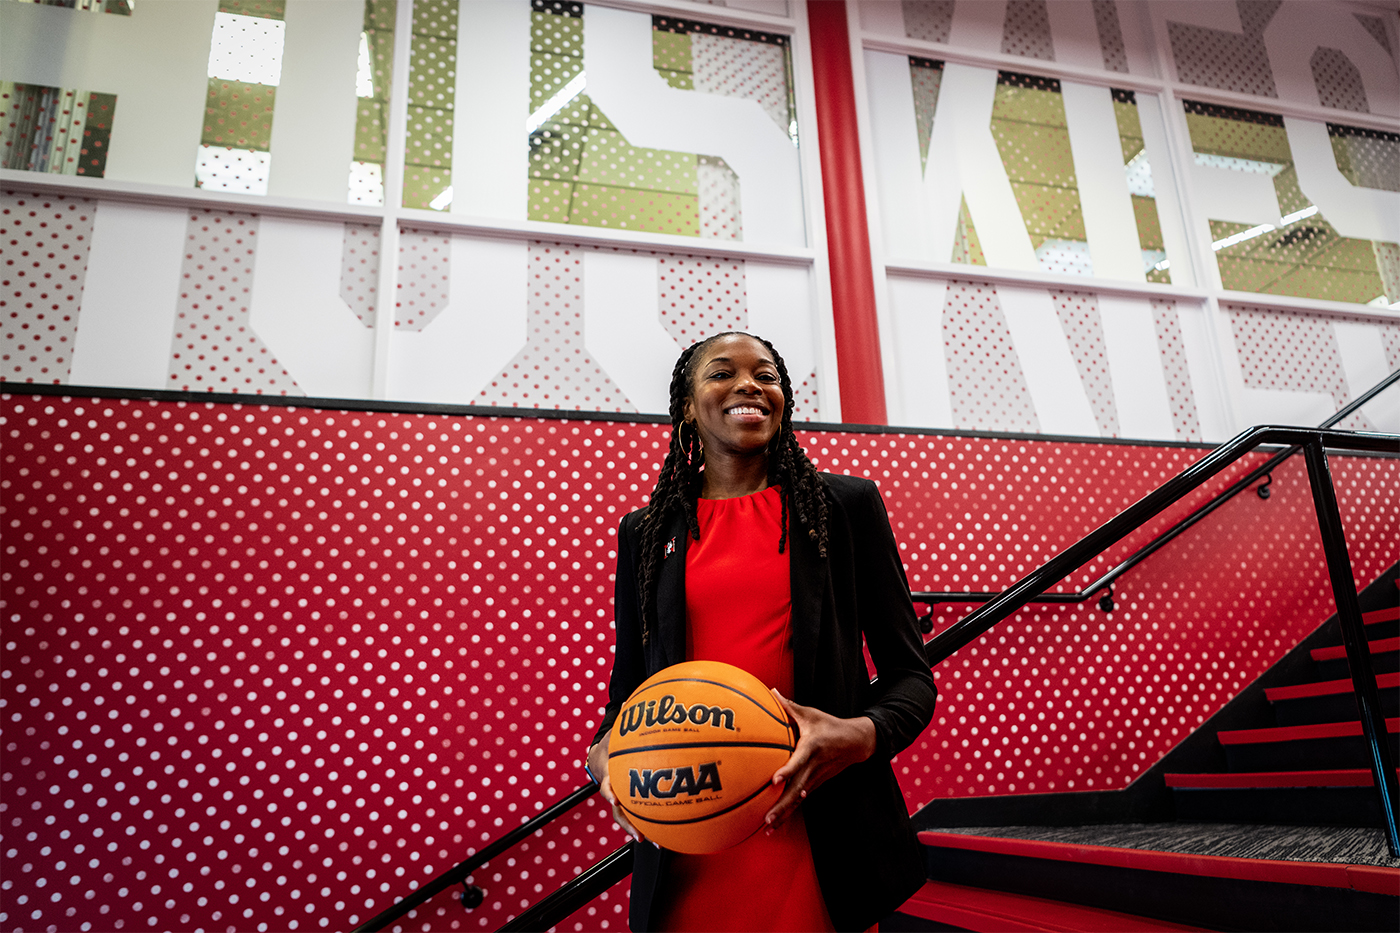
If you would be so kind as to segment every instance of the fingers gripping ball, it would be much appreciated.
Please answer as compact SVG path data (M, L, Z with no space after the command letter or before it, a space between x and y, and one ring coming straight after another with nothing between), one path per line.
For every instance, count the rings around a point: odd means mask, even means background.
M609 746L609 781L622 809L647 838L668 849L689 854L713 853L741 842L756 831L782 791L770 782L775 771L787 761L795 746L796 731L783 707L759 679L732 665L711 661L690 661L668 667L645 681L629 698L613 725Z

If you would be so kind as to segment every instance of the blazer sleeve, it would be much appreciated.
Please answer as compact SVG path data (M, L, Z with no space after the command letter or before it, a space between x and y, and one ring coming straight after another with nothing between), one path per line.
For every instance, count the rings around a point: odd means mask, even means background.
M645 659L641 636L641 613L638 594L633 536L641 511L624 516L618 531L618 554L614 585L615 654L603 719L590 745L596 744L611 728L624 702L645 678Z
M878 674L873 689L873 702L863 711L876 724L877 758L889 759L917 739L932 719L937 692L925 654L902 561L881 495L874 483L865 483L861 507L851 511L860 518L854 529L859 538L856 548L858 599L863 635Z

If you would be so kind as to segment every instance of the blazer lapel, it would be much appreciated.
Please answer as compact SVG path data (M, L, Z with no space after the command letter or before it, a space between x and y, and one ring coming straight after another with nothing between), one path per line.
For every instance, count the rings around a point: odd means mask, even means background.
M673 517L665 535L657 594L657 603L659 626L658 641L661 654L661 668L685 661L686 642L685 562L689 536L685 514L679 513Z
M827 562L821 558L816 545L793 518L793 523L789 535L791 596L792 610L791 623L794 659L794 700L809 706L813 694L816 657L820 632L822 608L827 586L828 571Z

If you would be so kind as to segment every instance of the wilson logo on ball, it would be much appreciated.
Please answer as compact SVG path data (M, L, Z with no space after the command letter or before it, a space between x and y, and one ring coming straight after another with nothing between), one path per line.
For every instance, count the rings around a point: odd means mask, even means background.
M708 790L717 792L722 790L717 761L699 765L698 778L693 767L688 766L677 768L630 770L629 792L631 797L668 799L683 794L693 797ZM666 782L667 786L663 790L661 782Z
M689 707L677 702L674 695L668 694L657 700L644 701L636 703L622 711L618 718L619 737L624 736L643 727L672 724L708 725L735 731L733 709L695 704Z

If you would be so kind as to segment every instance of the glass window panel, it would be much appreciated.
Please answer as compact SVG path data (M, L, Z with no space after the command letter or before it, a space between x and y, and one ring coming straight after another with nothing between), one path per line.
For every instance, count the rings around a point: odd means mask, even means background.
M718 156L634 146L587 95L583 56L583 5L534 1L532 17L529 184L528 217L535 220L714 238L742 239L741 181L727 163ZM652 65L672 88L754 100L784 133L797 142L788 37L655 15L652 19Z
M347 201L383 205L383 173L387 147L387 121L393 64L394 35L397 0L365 0L364 23L356 83L357 107L353 161L349 170Z
M116 95L91 92L73 88L59 88L0 81L0 144L3 148L3 167L8 169L98 177L104 174L116 105Z
M1125 173L1132 202L1145 276L1150 281L1167 284L1171 282L1170 267L1158 214L1157 202L1151 167L1141 125L1135 92L1115 88L1112 92L1122 151Z
M1345 236L1303 190L1289 132L1282 117L1272 114L1184 101L1196 164L1203 170L1269 177L1278 215L1271 221L1235 215L1213 201L1205 204L1216 260L1225 289L1384 305L1400 299L1400 265L1395 261L1399 250L1394 242ZM1328 124L1331 156L1342 176L1359 190L1400 191L1400 136ZM1333 219L1348 228L1350 205L1337 204L1342 216ZM1383 211L1388 208L1378 196L1374 207Z

